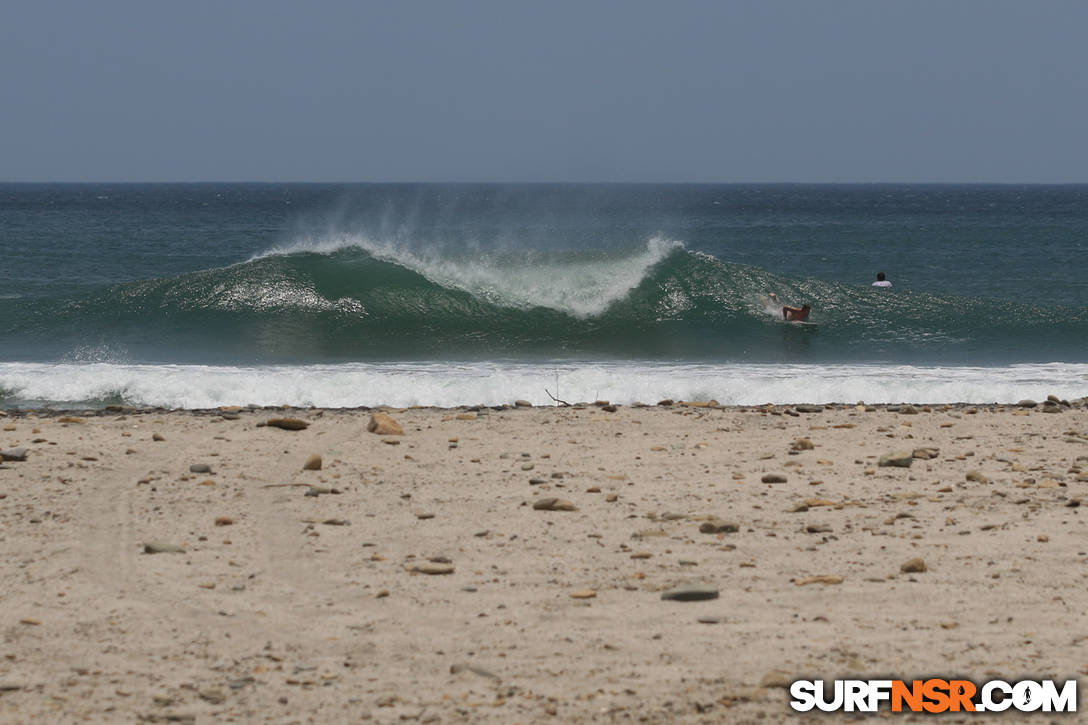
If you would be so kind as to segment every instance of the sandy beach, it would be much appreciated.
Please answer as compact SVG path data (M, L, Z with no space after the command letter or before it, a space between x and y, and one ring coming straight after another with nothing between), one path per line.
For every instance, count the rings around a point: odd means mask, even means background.
M775 722L791 717L785 685L795 678L960 676L969 679L1068 679L1088 676L1088 592L1083 575L1088 561L1088 409L1083 399L1045 406L797 406L721 408L704 404L387 410L404 435L367 432L374 410L228 409L209 411L7 411L0 419L0 449L12 455L0 465L0 722L58 722L337 723L360 722ZM717 599L668 601L661 594L677 587L717 588ZM905 452L907 467L878 465L891 452ZM301 431L266 424L279 417L304 421Z

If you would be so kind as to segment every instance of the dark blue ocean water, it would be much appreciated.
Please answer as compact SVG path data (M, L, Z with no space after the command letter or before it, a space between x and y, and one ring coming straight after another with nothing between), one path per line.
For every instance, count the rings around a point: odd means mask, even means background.
M497 381L554 368L574 377L601 370L629 380L645 376L644 395L667 392L665 373L711 395L722 376L751 382L800 368L826 394L859 397L871 388L841 384L852 365L880 377L903 365L929 381L903 392L956 394L933 386L981 367L1036 379L1080 381L1088 359L1088 186L766 185L316 185L312 184L60 185L0 184L0 404L107 399L153 402L169 371L204 391L192 399L163 398L168 404L191 405L228 399L203 374L259 377L326 370L320 382L289 388L289 399L313 403L335 373L349 374L355 388L405 369L401 399L418 402L474 402L507 394ZM812 304L811 326L788 325L763 300L769 290L791 304ZM895 285L889 291L870 287L879 270ZM260 398L269 383L251 383L248 396ZM1051 379L1038 366L1062 362Z

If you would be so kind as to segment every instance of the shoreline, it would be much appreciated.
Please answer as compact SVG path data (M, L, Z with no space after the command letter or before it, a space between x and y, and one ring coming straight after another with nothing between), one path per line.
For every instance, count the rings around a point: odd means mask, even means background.
M252 722L533 722L782 720L791 715L785 685L797 678L960 676L970 679L1085 678L1088 668L1075 646L1088 600L1079 572L1088 561L1088 400L1045 406L956 404L739 406L675 405L324 409L285 408L6 410L0 417L0 451L25 447L25 460L0 462L0 584L5 642L0 648L0 720ZM712 588L717 598L690 602L661 599L676 587ZM367 432L373 415L391 415L404 434ZM268 425L276 417L305 422L297 431ZM880 465L880 458L899 452L899 465ZM820 716L839 723L855 717L845 713Z
M714 400L666 400L653 403L612 403L606 400L569 402L560 404L509 403L496 405L480 404L466 404L450 406L424 405L402 406L387 404L336 407L328 406L263 405L251 404L193 408L119 405L111 404L100 407L0 407L0 414L16 417L30 416L49 417L78 414L93 417L116 415L186 414L209 415L291 411L339 413L370 413L376 411L429 411L500 412L514 410L584 409L609 405L638 410L661 408L693 408L737 412L766 412L777 411L781 414L790 414L804 408L821 410L800 410L807 413L829 411L863 409L867 412L897 412L905 406L913 407L916 413L931 413L944 411L973 409L977 411L1000 412L1010 409L1043 408L1054 402L1063 410L1088 407L1088 396L1066 399L1052 395L1042 401L1024 400L1013 403L935 402L903 401L895 403L837 402L806 402L746 404L721 404Z

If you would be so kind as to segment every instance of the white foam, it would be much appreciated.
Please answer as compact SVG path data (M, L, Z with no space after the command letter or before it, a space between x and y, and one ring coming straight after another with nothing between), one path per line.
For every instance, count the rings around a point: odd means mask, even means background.
M4 405L63 405L121 397L127 404L176 408L202 408L245 404L333 407L427 405L449 407L479 404L496 405L522 398L541 405L552 403L544 389L569 402L607 399L623 405L638 401L654 403L661 399L715 399L724 404L742 404L865 401L871 403L926 402L1010 403L1026 398L1041 399L1052 393L1070 399L1088 395L1088 364L1051 363L994 367L933 367L877 365L772 365L750 364L711 365L626 362L610 363L539 363L481 362L460 364L398 363L244 367L183 365L0 363L0 392Z
M527 252L517 257L497 252L476 252L468 256L460 256L439 250L435 252L414 251L394 242L380 242L358 234L332 234L319 237L302 238L284 246L273 248L253 257L250 261L266 257L305 253L331 254L345 249L360 249L383 261L394 263L416 272L435 284L464 291L499 305L517 308L547 307L580 318L599 315L639 284L653 266L684 245L678 241L654 237L626 256L579 257L557 261Z

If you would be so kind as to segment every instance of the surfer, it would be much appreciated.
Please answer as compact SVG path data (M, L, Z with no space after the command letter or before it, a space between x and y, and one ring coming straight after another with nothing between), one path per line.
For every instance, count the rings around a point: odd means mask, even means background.
M796 307L787 305L783 305L782 312L784 319L788 321L805 321L808 319L811 309L810 305L806 303L800 307Z
M892 283L886 279L886 274L882 271L877 273L877 279L872 285L873 287L888 288L892 287Z
M810 305L806 303L799 307L782 304L778 297L774 292L769 292L768 297L770 303L781 307L781 312L784 319L788 321L795 321L799 322L808 320L811 309Z

